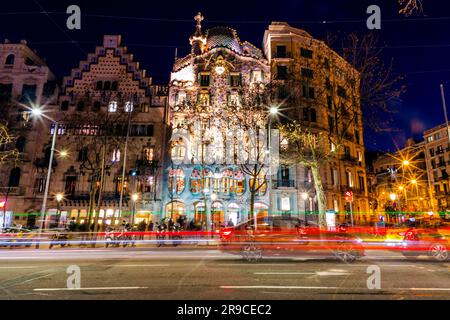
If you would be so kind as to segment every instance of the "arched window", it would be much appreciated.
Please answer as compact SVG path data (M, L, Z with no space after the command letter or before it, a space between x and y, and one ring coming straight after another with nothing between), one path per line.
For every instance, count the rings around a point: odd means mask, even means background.
M14 65L15 58L14 54L11 54L7 56L5 61L5 65L11 66Z
M202 167L198 166L193 169L193 170L189 179L191 193L195 195L201 194L204 192L208 194L211 190L213 177L212 170L208 168L205 168L203 173Z
M183 139L183 138L180 137L179 139L172 142L171 151L171 156L172 160L177 162L179 163L184 160L184 159L186 155L186 145Z
M18 187L19 185L21 173L21 169L18 167L16 167L11 170L9 180L8 186L11 187Z
M16 142L16 148L18 151L19 152L24 152L26 142L26 138L22 136L18 138Z
M234 187L234 183L233 175L234 177L233 171L230 167L222 172L222 178L221 191L224 195L228 195L231 193L233 193Z
M237 167L234 171L234 176L235 194L240 195L242 195L245 191L245 176L243 172L239 169Z
M173 194L180 194L184 191L185 185L185 176L184 172L181 168L177 168L175 169L171 169L169 172L169 191Z

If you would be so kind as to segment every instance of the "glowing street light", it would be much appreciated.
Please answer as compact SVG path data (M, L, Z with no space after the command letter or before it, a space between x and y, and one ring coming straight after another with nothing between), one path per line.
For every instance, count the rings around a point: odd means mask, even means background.
M411 184L416 185L417 184L417 180L416 179L412 179L411 182Z
M409 160L403 160L402 163L404 166L408 166L410 164Z
M137 195L139 194L135 193L132 195L132 200L135 201L137 201L139 196Z
M31 112L33 116L38 116L38 117L43 115L42 109L37 107L35 107L31 109Z
M276 107L271 107L270 110L269 109L271 115L274 115L278 113L278 108Z
M392 201L395 201L397 197L397 195L393 193L392 192L389 196Z
M308 193L304 192L301 194L301 195L302 198L305 202L309 197Z
M59 156L63 158L68 156L68 151L66 150L62 150L59 152Z
M403 191L404 190L404 186L402 185L400 185L399 188L400 191Z
M64 197L62 193L57 193L55 197L57 201L58 202L62 201L63 197Z

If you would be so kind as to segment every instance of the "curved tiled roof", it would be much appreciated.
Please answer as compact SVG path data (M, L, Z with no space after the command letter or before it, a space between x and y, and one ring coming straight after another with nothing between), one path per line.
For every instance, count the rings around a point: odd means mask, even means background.
M235 30L227 27L215 27L208 30L206 36L207 40L206 43L207 51L217 47L222 47L227 48L237 53L242 54L243 52L240 42Z

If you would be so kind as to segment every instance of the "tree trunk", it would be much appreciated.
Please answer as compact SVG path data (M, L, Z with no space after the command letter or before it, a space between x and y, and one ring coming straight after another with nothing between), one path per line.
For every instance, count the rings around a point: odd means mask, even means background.
M254 186L253 186L250 191L250 207L248 220L253 220L251 219L255 220L254 217L254 213L255 197L255 193ZM256 225L255 221L254 221L255 225L256 227Z
M320 228L325 230L327 226L326 221L326 199L320 174L319 169L317 166L313 166L312 165L311 170L313 176L316 195L317 196L318 208L318 223Z

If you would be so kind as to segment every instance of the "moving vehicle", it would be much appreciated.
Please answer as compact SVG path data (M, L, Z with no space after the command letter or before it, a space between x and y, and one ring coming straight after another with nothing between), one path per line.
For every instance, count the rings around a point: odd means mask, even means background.
M7 247L11 248L16 247L30 247L36 234L30 230L25 228L19 227L8 227L0 230L0 247Z
M283 258L299 256L307 256L311 255L316 256L335 257L345 262L353 262L364 255L364 249L361 243L362 241L348 232L330 231L320 230L317 225L309 223L308 225L296 218L277 216L269 219L268 223L257 225L256 231L250 221L242 223L232 227L227 227L220 229L220 249L228 253L239 254L246 260L250 262L258 261L265 257L276 257Z
M443 262L447 261L449 257L448 251L450 250L450 244L446 237L439 233L439 229L433 229L429 228L425 229L420 229L410 228L405 232L403 240L400 245L400 251L406 258L411 259L424 255L436 261Z

